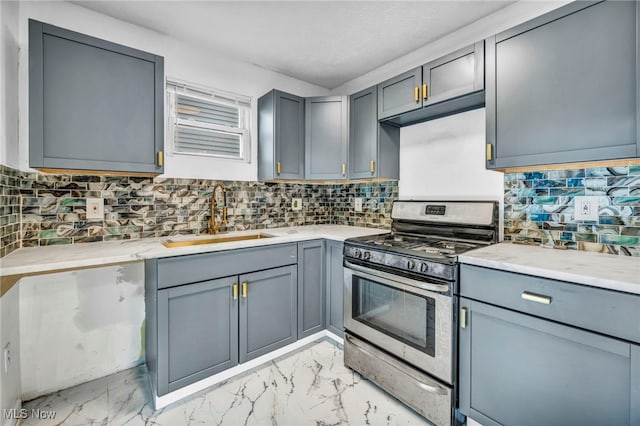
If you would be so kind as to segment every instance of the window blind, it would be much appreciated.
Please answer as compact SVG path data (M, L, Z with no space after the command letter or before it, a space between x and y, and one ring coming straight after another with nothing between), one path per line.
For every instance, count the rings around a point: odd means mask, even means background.
M250 97L179 83L168 81L167 85L170 102L170 121L173 126L172 132L173 138L173 153L180 154L211 156L235 159L248 159Z

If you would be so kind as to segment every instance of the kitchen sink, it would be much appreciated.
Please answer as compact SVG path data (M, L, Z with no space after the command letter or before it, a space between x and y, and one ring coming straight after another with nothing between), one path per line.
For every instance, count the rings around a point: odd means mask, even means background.
M256 234L233 236L213 236L209 238L203 238L184 240L167 240L162 243L167 248L183 247L196 245L215 244L220 243L241 241L258 239L271 238L271 235L259 233L260 234Z

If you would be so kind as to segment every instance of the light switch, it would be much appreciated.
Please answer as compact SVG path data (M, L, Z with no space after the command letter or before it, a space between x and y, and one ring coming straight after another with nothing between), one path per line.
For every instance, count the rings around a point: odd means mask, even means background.
M301 210L302 208L302 199L300 198L293 198L291 204L292 209L295 210Z
M363 210L363 199L359 197L355 198L354 199L354 210L357 212L362 212Z

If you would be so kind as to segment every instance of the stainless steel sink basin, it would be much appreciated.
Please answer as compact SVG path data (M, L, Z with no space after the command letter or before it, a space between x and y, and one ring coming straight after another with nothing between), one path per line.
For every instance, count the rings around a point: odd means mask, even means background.
M213 236L210 238L206 238L187 240L168 240L162 243L165 247L170 248L191 246L196 245L215 244L219 243L240 241L270 238L273 236L261 233L259 234L255 234L235 236Z

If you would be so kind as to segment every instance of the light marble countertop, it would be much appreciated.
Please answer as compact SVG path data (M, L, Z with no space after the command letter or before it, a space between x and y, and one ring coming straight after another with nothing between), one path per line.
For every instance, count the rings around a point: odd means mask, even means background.
M347 238L385 233L390 231L386 229L357 227L341 225L312 225L304 226L233 232L219 235L221 237L248 235L260 233L272 236L271 238L169 248L163 247L162 242L167 240L178 241L194 239L212 238L212 235L166 237L146 239L87 243L18 249L0 260L0 276L43 273L64 270L138 261L151 258L158 258L208 252L302 241L314 239L326 239L343 241Z
M640 258L570 250L559 250L504 242L483 248L472 250L458 257L462 263L537 276L636 294L640 294Z

